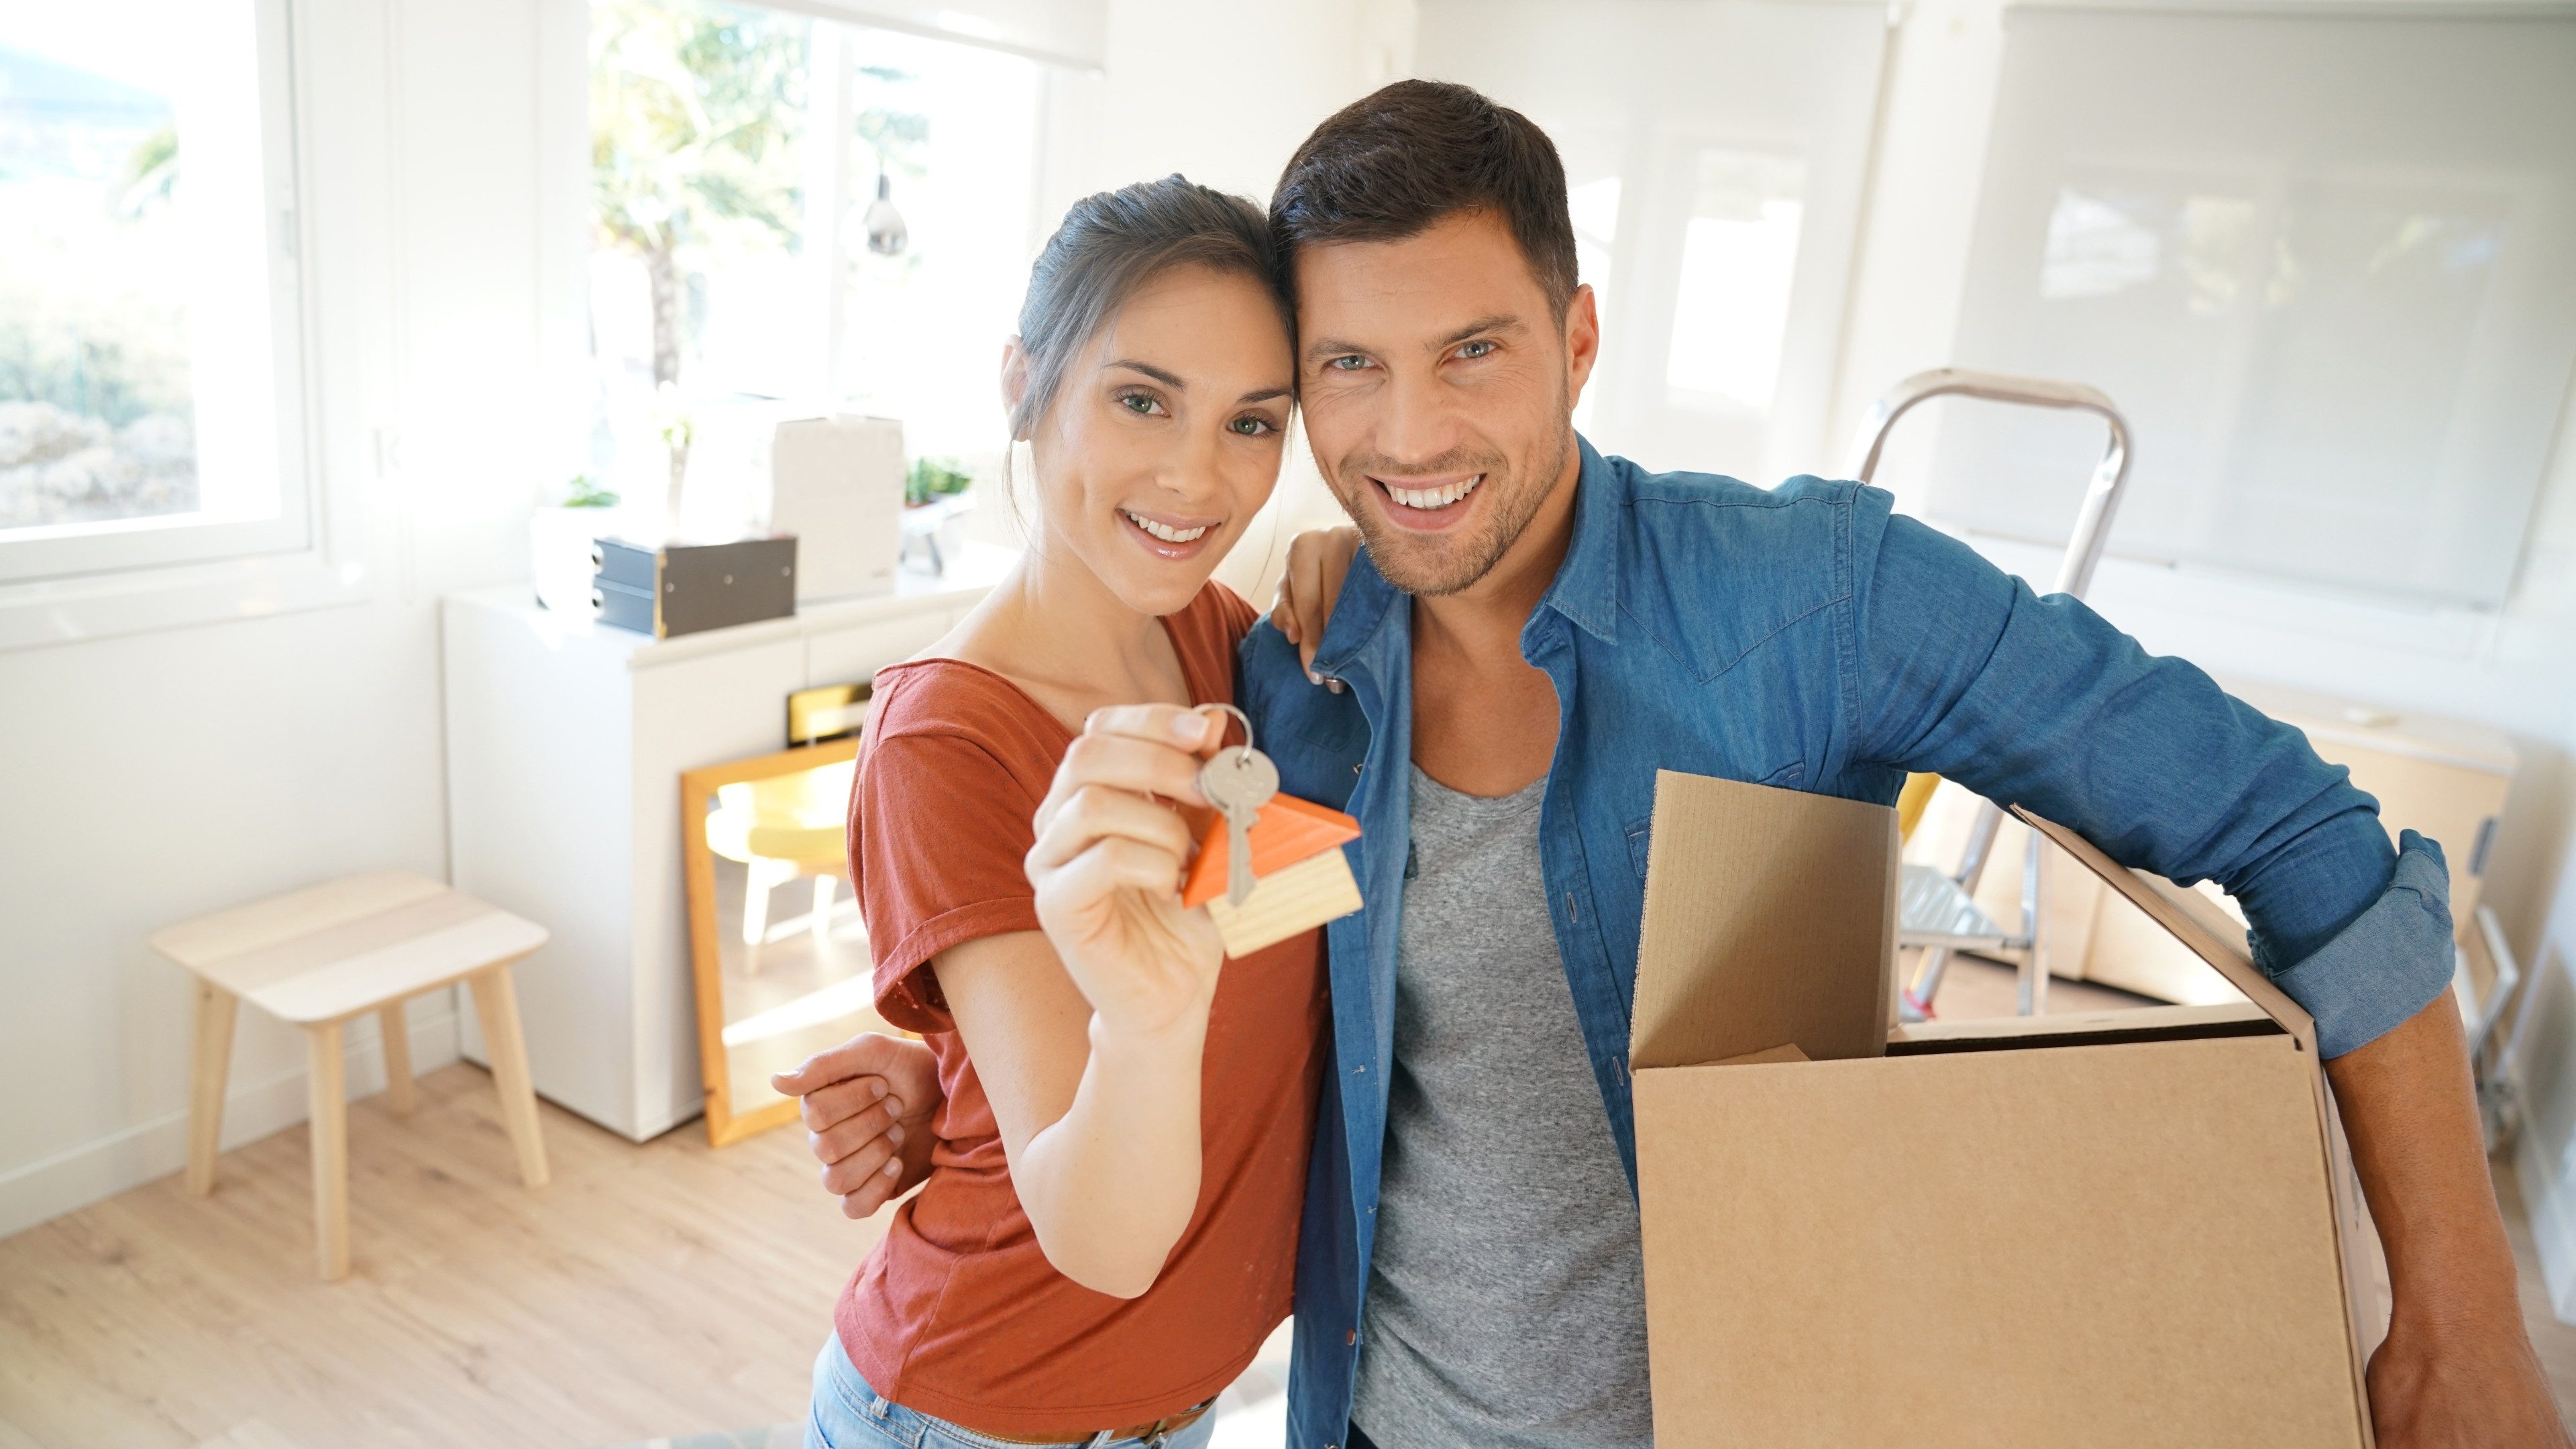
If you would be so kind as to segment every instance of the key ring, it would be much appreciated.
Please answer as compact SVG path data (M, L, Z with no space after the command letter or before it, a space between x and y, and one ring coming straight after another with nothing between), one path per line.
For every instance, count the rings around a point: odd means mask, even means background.
M1246 737L1244 744L1236 748L1246 751L1253 751L1254 730L1248 715L1238 707L1230 703L1214 702L1192 706L1192 712L1204 714L1212 710L1223 711L1242 723Z

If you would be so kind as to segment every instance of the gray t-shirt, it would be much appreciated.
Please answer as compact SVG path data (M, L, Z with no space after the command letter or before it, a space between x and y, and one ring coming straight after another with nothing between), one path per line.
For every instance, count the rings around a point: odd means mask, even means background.
M1354 1421L1383 1449L1563 1449L1651 1445L1639 1220L1585 1049L1547 910L1537 834L1544 779L1507 798L1476 798L1445 788L1414 767L1411 786L1412 848L1400 920L1393 1066L1375 1251L1363 1322Z

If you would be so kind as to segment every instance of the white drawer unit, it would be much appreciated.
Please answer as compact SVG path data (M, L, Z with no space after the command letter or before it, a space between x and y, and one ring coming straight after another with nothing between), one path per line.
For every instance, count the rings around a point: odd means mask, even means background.
M805 637L805 680L810 687L866 680L887 663L909 657L940 638L953 623L951 611L914 613L843 628L818 629Z
M552 940L516 968L530 1070L538 1094L632 1139L646 1140L698 1115L702 1102L681 867L679 777L682 771L785 747L785 697L797 688L859 681L941 637L990 587L1012 555L976 545L940 579L903 572L895 595L812 607L800 615L660 641L539 607L525 584L451 596L442 606L451 883L459 890L546 926ZM464 1033L467 1056L483 1061L481 1037L469 1021Z

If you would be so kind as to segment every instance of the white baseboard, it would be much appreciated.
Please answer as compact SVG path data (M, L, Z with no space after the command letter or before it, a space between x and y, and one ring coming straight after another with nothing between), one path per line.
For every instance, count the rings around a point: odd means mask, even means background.
M0 1237L6 1237L185 1167L187 1111L182 1108L0 1175ZM303 1123L308 1117L307 1071L299 1068L262 1081L232 1084L226 1098L222 1147L227 1150ZM450 995L439 993L413 1001L409 1021L415 1075L445 1066L459 1059L457 1020ZM386 1079L381 1042L372 1035L344 1047L349 1095L354 1100L383 1090Z
M2576 1202L2571 1202L2571 1187L2556 1180L2527 1120L2514 1145L2514 1164L2517 1183L2529 1220L2529 1227L2554 1315L2563 1323L2576 1325Z

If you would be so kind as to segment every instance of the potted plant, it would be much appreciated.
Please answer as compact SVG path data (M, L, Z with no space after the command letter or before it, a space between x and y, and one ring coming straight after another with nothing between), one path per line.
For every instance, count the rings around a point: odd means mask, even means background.
M964 542L966 516L972 505L973 477L952 458L916 458L907 474L902 525L902 562L935 574L943 572L948 561L958 556Z
M592 551L595 538L616 534L622 526L621 496L598 486L586 475L576 475L568 484L561 502L535 508L530 524L532 575L539 604L552 611L588 615L594 572Z

